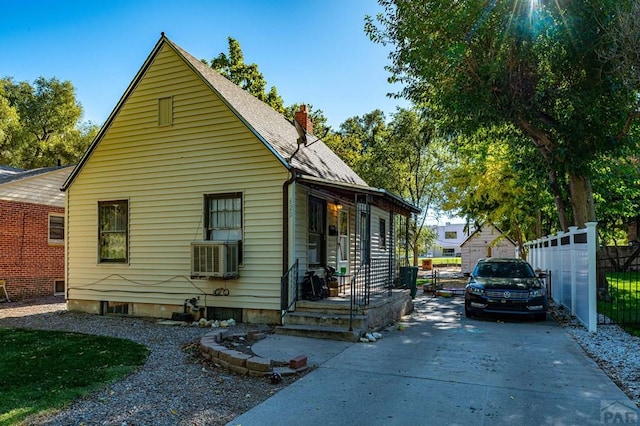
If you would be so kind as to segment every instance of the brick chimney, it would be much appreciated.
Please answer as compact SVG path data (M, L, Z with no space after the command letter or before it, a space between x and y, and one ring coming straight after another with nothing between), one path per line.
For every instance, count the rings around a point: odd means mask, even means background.
M305 129L307 133L313 134L313 125L305 104L301 104L299 110L295 112L295 120Z

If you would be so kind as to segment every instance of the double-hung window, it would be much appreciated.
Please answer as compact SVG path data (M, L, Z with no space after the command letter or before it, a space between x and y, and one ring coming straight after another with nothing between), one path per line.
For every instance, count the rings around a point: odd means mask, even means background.
M128 200L117 200L115 201L102 201L98 203L99 238L99 263L128 263Z
M64 216L58 214L50 213L48 218L49 220L49 233L48 240L49 244L64 244L64 235L65 231L64 224Z
M238 242L239 250L239 259L242 263L242 242L243 238L242 217L242 193L237 192L233 193L211 194L205 196L205 240L218 241Z

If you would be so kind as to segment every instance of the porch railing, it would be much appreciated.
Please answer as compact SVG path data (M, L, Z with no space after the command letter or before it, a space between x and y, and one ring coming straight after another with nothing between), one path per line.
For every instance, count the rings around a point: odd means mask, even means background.
M287 314L298 299L298 287L297 282L299 263L297 259L285 274L281 278L281 319Z
M371 296L381 294L386 292L390 293L393 287L393 273L391 265L388 258L371 259L369 264L361 264L352 277L350 287L350 291L351 295L350 300L350 329L352 329L351 323L358 309L369 304Z

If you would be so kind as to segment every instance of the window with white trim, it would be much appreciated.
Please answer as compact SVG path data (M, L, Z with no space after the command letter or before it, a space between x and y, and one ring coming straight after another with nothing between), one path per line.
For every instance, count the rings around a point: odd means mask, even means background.
M216 241L229 241L238 242L239 252L239 262L242 263L243 243L243 218L242 213L243 205L241 192L228 193L212 194L205 195L205 240Z

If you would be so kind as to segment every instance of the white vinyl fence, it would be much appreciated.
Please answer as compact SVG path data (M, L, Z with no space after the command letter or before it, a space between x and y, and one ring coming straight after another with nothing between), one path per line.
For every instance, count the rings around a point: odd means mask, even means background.
M585 228L570 227L568 232L562 232L525 243L525 247L527 251L527 259L533 267L550 273L551 295L555 303L563 306L579 319L590 332L595 332L597 327L596 268L596 255L597 239L596 230L597 222L588 222Z

